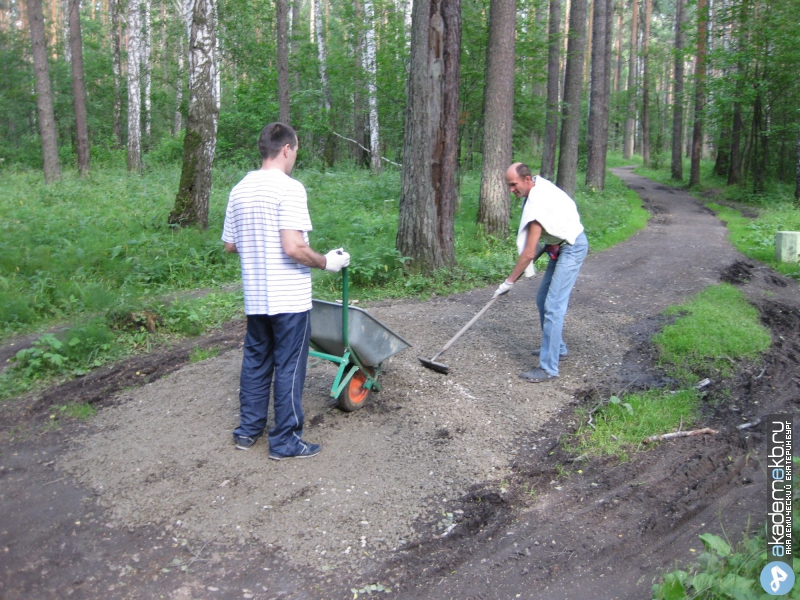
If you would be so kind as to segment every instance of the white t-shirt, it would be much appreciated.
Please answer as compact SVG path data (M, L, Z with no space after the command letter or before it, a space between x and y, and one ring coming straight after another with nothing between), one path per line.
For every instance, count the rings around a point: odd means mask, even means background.
M566 193L551 182L537 175L534 179L534 186L529 192L523 209L518 232L517 245L520 255L524 249L527 239L527 226L534 221L538 222L543 228L541 240L544 244L560 244L563 240L570 244L574 244L577 237L584 231L575 202ZM526 269L525 275L529 277L534 274L532 264Z
M225 219L222 240L236 245L241 264L246 315L264 314L268 315L303 312L311 309L311 279L310 268L294 261L283 250L280 233L281 229L302 231L304 239L308 242L307 232L312 230L304 185L277 169L250 171L231 191Z

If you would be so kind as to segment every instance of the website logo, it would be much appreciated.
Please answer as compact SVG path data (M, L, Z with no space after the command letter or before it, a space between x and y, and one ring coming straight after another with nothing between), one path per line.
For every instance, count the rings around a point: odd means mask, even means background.
M770 561L762 571L760 581L764 590L771 595L782 595L790 591L794 585L795 577L793 570L792 538L793 466L792 458L793 430L792 415L784 414L776 414L765 417L768 432L767 449L767 475L768 495L766 531L767 535L767 557Z

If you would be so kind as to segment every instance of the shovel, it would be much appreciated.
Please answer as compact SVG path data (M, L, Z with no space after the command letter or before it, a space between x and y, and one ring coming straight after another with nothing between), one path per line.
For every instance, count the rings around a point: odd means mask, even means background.
M418 358L422 365L437 372L445 374L449 373L449 366L442 363L436 362L436 359L453 345L501 296L497 296L492 298L456 335L452 337L438 353L430 359L419 357ZM540 248L533 260L534 263L544 252L544 248Z

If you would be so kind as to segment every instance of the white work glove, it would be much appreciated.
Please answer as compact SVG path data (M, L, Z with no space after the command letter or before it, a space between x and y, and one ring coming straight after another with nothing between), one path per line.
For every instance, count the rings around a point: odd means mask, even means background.
M501 295L506 294L512 289L514 283L505 280L498 288L494 293L493 298L496 298Z
M330 251L325 255L326 261L325 271L338 272L344 267L349 266L350 258L349 253L343 251L343 248L339 248Z

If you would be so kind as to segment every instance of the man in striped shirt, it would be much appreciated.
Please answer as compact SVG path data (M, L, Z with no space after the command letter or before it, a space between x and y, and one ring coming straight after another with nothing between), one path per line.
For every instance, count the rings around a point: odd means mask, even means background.
M290 177L297 156L298 142L295 130L282 123L271 123L262 130L258 144L262 160L262 168L247 174L232 190L227 208L222 238L226 251L239 254L242 272L247 326L240 382L240 424L232 433L238 449L248 449L262 436L266 426L270 389L274 382L274 399L275 427L269 431L270 459L313 457L320 452L320 445L302 441L303 422L302 397L309 346L312 267L337 272L349 264L350 256L340 248L323 255L316 253L308 244L308 231L312 230L304 185Z

